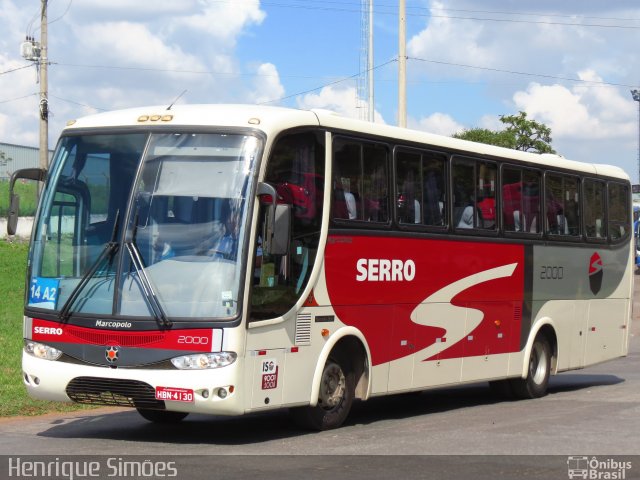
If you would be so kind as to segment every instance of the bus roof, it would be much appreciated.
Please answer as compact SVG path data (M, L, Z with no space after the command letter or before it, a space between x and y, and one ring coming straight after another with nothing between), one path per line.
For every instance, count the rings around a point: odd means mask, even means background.
M328 110L302 110L279 107L239 104L196 104L192 105L157 106L143 107L99 113L68 122L65 133L78 129L90 128L164 125L185 126L244 126L260 130L271 137L286 129L305 126L320 126L330 129L347 131L423 144L469 154L484 155L573 170L589 174L609 176L629 180L629 176L621 168L610 165L585 163L569 160L559 155L530 153L403 128L344 117Z

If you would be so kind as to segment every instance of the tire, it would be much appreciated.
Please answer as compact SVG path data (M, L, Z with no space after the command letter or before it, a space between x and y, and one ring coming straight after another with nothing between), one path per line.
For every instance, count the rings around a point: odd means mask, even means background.
M349 413L355 396L355 377L352 369L347 366L347 362L342 362L330 357L324 366L320 382L320 389L317 407L303 407L291 409L291 414L295 422L301 427L320 431L338 428L342 425Z
M530 399L542 397L546 395L550 375L551 359L551 345L545 335L538 335L534 341L529 359L528 373L526 378L511 379L510 383L514 396L519 399Z
M155 410L149 409L137 408L138 413L144 418L149 421L155 423L160 423L164 424L171 423L177 423L184 419L189 413L181 412L162 410Z

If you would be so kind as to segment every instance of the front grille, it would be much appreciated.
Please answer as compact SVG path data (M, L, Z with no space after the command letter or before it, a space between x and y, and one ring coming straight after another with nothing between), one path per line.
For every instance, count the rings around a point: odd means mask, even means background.
M97 345L103 345L116 344L125 347L136 347L148 345L163 341L165 337L164 333L146 332L125 332L99 331L87 329L82 327L68 326L64 332L75 337L86 343Z
M125 380L94 377L77 377L68 384L66 390L67 395L75 402L83 404L159 409L165 409L164 401L155 399L155 391L153 387L143 382L132 380Z

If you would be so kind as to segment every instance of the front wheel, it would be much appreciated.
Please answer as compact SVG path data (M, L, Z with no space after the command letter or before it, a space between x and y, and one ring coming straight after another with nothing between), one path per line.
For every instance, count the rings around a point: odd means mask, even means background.
M546 395L548 383L550 375L551 359L551 345L545 335L538 335L534 341L529 359L529 364L528 373L526 378L514 379L510 380L512 391L517 398L524 399L538 398Z
M321 376L318 403L315 407L303 407L291 409L291 413L294 420L300 426L317 430L328 430L340 427L348 415L355 395L355 380L353 370L346 367L347 362L341 362L329 357L326 363Z
M185 418L189 414L184 412L180 412L163 410L155 410L149 409L137 408L138 413L145 419L154 423L175 423L179 422Z

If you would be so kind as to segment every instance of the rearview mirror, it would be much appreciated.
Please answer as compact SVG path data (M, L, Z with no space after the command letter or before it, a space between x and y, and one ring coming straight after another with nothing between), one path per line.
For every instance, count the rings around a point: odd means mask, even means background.
M259 182L257 193L259 197L270 200L270 204L268 205L263 234L263 250L270 255L284 255L288 253L290 232L291 216L291 205L277 205L277 193L274 187L266 183Z
M10 236L16 234L19 212L19 197L14 191L15 182L19 179L25 179L43 182L46 178L48 172L44 169L36 168L27 168L25 169L18 170L12 174L10 181L9 196L10 194L10 202L7 223L7 232Z

